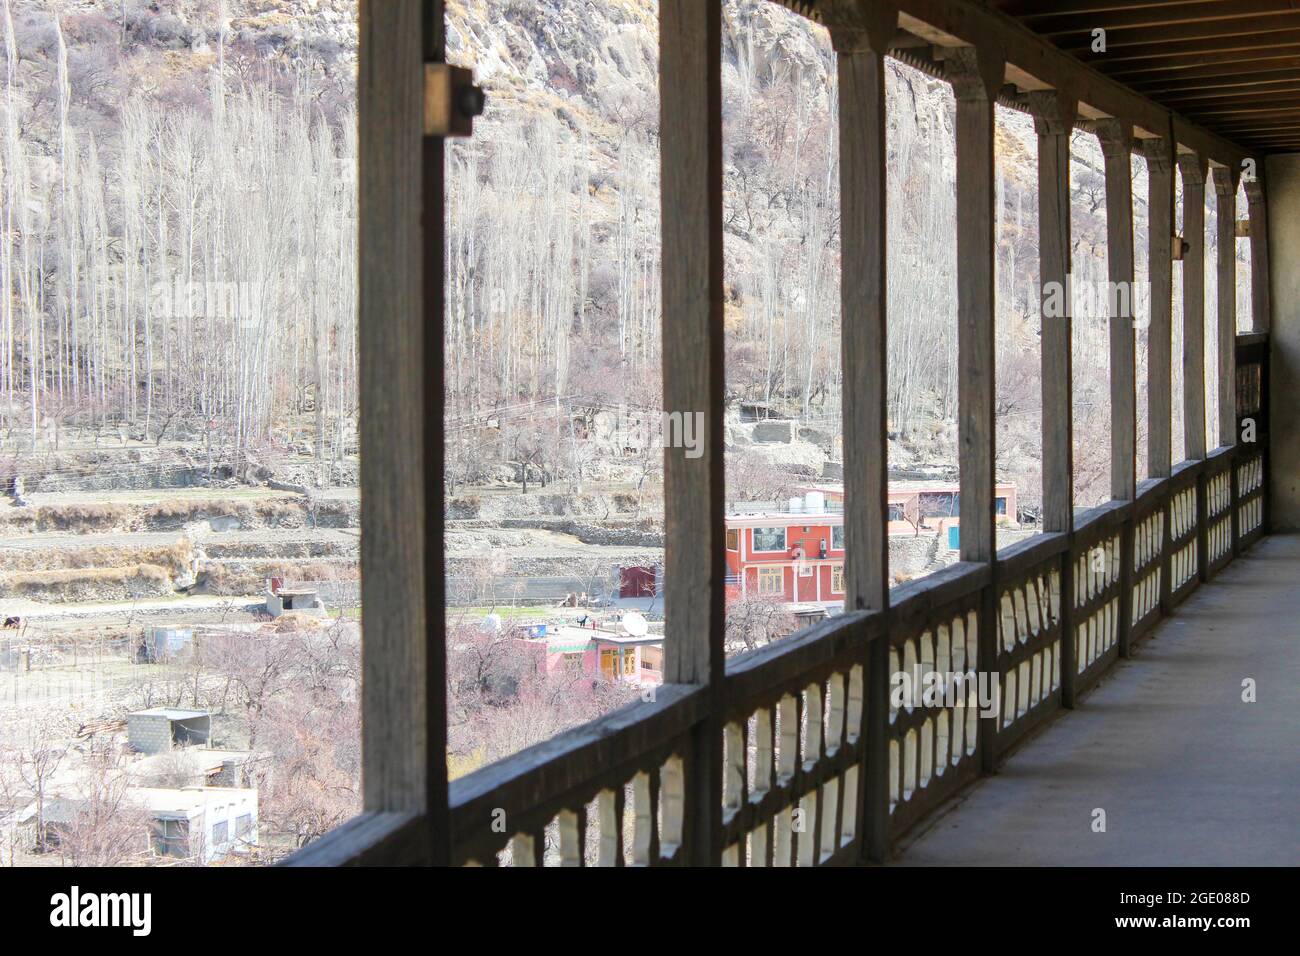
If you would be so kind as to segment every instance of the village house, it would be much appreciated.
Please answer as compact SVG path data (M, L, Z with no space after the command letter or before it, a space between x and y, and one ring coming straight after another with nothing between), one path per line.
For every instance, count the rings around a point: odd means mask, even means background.
M805 487L784 505L759 505L753 512L736 510L726 516L727 589L730 598L755 594L777 598L791 603L814 604L833 609L841 608L844 597L844 486L825 484ZM960 487L956 481L927 480L890 483L888 490L887 528L890 536L942 535L946 550L957 551L960 546ZM1016 510L1016 485L1008 483L995 484L995 512L1000 522L1013 523Z
M548 624L536 625L529 629L529 636L523 640L527 651L535 655L539 669L549 674L567 670L572 673L641 685L663 683L662 634L634 634L625 629L615 629L597 626L594 620L589 625L565 624Z

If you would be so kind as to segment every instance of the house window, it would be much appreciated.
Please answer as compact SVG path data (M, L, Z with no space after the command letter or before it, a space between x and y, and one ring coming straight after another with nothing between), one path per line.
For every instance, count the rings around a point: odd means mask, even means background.
M845 530L842 524L837 526L832 526L831 533L831 548L837 550L843 550L845 545Z
M758 590L760 594L784 594L784 568L758 568Z
M222 821L214 825L212 832L212 844L214 847L223 845L227 843L229 839L229 826L228 821Z
M891 502L888 506L888 521L902 521L906 520L904 503L899 502Z
M844 570L843 565L833 565L831 571L831 593L844 594Z
M739 529L728 529L726 533L726 549L730 551L735 551L739 550Z
M249 836L252 831L252 814L243 814L236 817L235 835L237 839L243 839Z
M950 492L926 492L920 494L918 500L919 510L922 517L946 517L960 515L960 497L958 493Z
M1007 501L1006 497L995 497L995 514L1002 515L1007 515Z
M154 852L161 856L187 858L190 854L188 820L158 820L152 826L152 841Z
M761 528L757 527L752 530L753 542L753 550L757 552L765 551L773 552L786 550L786 527L771 527Z

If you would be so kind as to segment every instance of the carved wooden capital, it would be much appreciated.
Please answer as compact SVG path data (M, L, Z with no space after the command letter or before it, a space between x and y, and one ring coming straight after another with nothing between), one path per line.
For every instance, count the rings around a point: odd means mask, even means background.
M1000 50L994 50L988 47L957 47L942 49L945 75L958 101L994 101L1003 84L1005 73L1005 60Z
M1070 135L1077 117L1077 100L1072 96L1060 90L1029 91L1025 97L1026 108L1033 118L1036 132L1040 135Z
M1248 203L1249 205L1261 204L1265 201L1265 196L1262 179L1259 170L1257 161L1256 172L1254 178L1244 180L1244 187Z
M1170 171L1173 167L1172 149L1169 141L1163 138L1143 139L1141 145L1142 152L1147 164L1149 173L1165 173Z
M858 0L823 0L818 6L819 17L830 33L833 49L840 54L868 52L884 55L895 37L898 27L898 9L892 3L884 2L863 3Z
M1204 186L1207 172L1207 160L1199 154L1193 153L1179 153L1177 160L1184 186Z
M1217 196L1229 199L1235 197L1241 173L1240 169L1235 166L1217 166L1212 169L1213 186Z
M1106 118L1098 120L1093 124L1095 133L1100 143L1104 156L1111 158L1121 155L1127 156L1132 152L1133 144L1133 131L1131 123L1116 118Z

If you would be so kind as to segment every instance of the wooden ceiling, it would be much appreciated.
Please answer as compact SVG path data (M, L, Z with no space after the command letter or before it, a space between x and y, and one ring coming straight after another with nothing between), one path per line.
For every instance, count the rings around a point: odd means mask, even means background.
M1063 51L1111 78L1252 152L1300 152L1300 0L1027 0L994 0L990 3ZM1105 30L1105 52L1093 51L1095 29Z

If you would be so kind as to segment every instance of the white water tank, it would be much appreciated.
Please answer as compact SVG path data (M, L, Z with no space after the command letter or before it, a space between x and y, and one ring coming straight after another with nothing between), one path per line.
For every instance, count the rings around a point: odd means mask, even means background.
M825 509L825 498L824 493L817 491L807 492L805 498L806 510L810 513L822 513Z
M801 513L804 505L803 499L799 497L791 497L788 502L789 513Z

